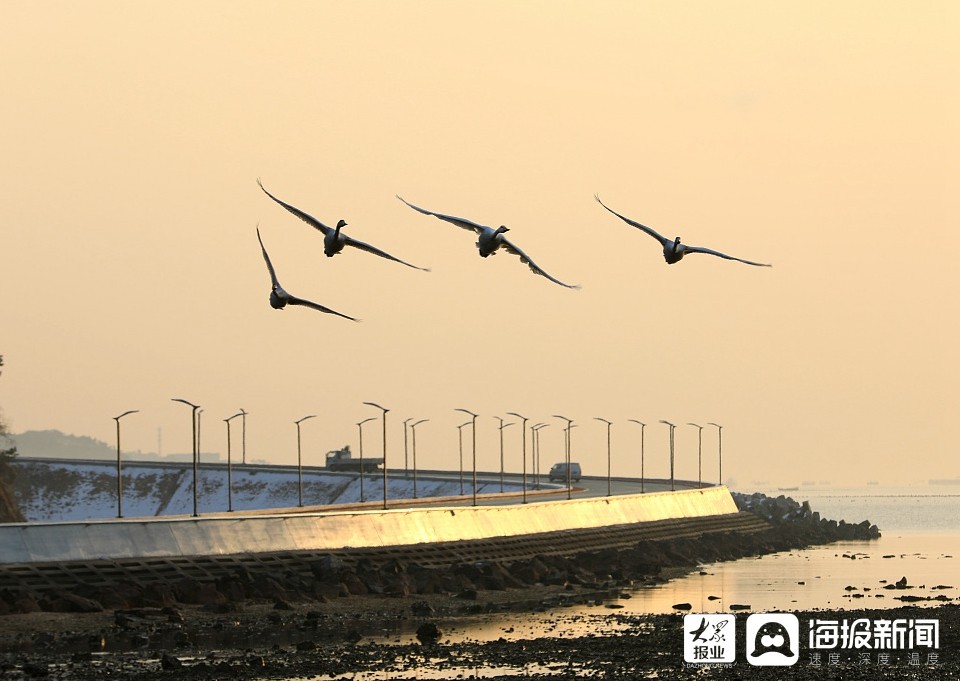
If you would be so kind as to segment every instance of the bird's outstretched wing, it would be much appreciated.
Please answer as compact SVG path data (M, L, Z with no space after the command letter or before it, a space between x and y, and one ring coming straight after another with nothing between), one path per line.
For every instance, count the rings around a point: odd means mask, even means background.
M282 289L278 281L275 271L261 237L259 232L259 228L257 226L257 231L258 241L260 242L262 253L270 275L273 289Z
M670 243L671 240L666 238L653 229L647 226L626 217L618 213L605 205L601 200L598 195L595 194L595 198L598 203L610 212L625 222L643 231L658 240L663 245Z
M287 300L288 304L308 307L322 312L336 315L352 321L360 321L360 320L341 313L316 303L287 294Z
M397 194L397 198L411 208L423 214L433 216L441 220L448 222L464 229L476 232L478 234L482 233L485 228L484 226L466 219L434 212L421 208L410 203Z
M329 232L334 230L310 215L291 205L284 202L276 197L266 190L259 178L257 180L258 184L267 196L283 207L291 213L313 227L320 231L325 235Z
M348 245L402 264L415 269L429 272L430 268L422 268L402 260L376 247L348 236L344 235L346 238L345 243Z
M581 285L570 285L563 282L550 275L536 264L527 254L503 236L501 242L503 246L507 251L520 257L522 263L527 264L531 271L548 279L553 282L565 287L575 289L580 289Z
M257 236L260 243L263 256L271 277L273 291L286 300L287 304L306 306L322 312L328 313L340 316L353 321L361 321L354 318L313 302L293 296L286 292L279 283L273 266L263 242L257 227Z
M732 256L710 249L703 247L690 246L684 244L683 246L685 253L704 253L720 257L726 259L738 261L746 264L755 266L772 267L772 265L750 261Z

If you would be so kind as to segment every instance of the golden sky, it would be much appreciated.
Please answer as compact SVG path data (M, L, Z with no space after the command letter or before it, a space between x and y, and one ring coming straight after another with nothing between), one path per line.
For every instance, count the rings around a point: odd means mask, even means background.
M542 435L544 462L562 458L559 413L574 419L573 454L587 473L605 474L605 428L594 416L613 420L614 474L638 474L639 427L626 419L646 420L647 473L667 475L667 428L657 420L724 424L724 474L747 486L754 481L900 482L959 475L955 428L958 409L958 179L960 175L960 5L952 2L175 2L6 2L0 27L2 238L0 242L0 351L6 358L0 401L12 432L51 428L114 442L114 416L130 408L142 411L124 420L124 449L155 451L160 429L165 453L190 450L189 410L169 399L180 396L204 406L203 450L225 452L225 417L248 410L248 455L280 464L296 462L296 418L319 415L302 426L305 461L356 439L358 421L379 414L363 401L387 405L391 463L403 454L402 419L430 418L418 431L418 457L423 467L456 467L458 406L477 411L480 467L498 466L496 416L513 410L552 425ZM511 254L479 259L471 234L403 206L394 194L429 209L511 229L509 236L555 277L584 287L573 292L534 275ZM255 184L259 176L272 193L332 226L343 217L349 234L433 271L422 273L353 249L327 259L320 235L268 199ZM601 209L593 193L619 212L687 242L775 265L768 270L698 254L668 267L655 241ZM363 320L356 323L303 308L271 309L269 278L255 237L257 224L287 290ZM677 475L696 478L696 428L677 430ZM705 476L716 477L716 431L704 430ZM508 468L519 469L520 435L507 429ZM364 431L368 457L380 449L379 427Z

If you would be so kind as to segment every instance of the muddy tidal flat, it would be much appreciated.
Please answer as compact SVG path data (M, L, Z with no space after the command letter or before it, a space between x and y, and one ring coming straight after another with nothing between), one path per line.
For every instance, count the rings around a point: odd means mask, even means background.
M953 606L795 613L802 624L799 662L789 667L755 667L746 662L744 649L747 612L736 613L737 651L733 665L690 666L684 662L683 615L624 615L617 612L616 601L583 592L545 589L526 592L522 603L501 593L499 600L482 598L468 606L452 596L415 601L374 596L354 598L320 611L306 606L280 610L268 604L252 604L235 613L213 613L199 606L79 614L37 613L0 617L0 679L284 679L573 679L700 678L723 679L870 679L881 678L960 679L960 608ZM812 617L878 620L938 620L939 646L887 651L885 658L876 651L850 650L812 655L805 637L806 622ZM505 613L523 612L539 633L500 623ZM473 639L456 632L469 631L485 630L486 635ZM589 614L573 607L593 605Z

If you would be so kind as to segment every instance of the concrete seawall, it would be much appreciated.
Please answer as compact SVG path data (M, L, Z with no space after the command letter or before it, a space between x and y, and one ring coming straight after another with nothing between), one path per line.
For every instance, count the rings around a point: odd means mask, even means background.
M738 513L736 506L726 486L682 491L558 501L490 507L441 507L395 510L305 513L290 515L240 515L194 518L172 518L0 525L0 560L7 564L17 564L180 557L339 550L464 541L590 529L674 519L689 519Z

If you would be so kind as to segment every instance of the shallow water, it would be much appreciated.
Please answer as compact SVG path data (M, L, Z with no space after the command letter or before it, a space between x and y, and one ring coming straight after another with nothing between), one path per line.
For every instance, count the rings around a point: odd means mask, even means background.
M857 490L819 490L806 495L802 491L785 493L798 500L810 499L812 508L826 517L856 522L867 519L881 527L884 536L874 541L851 541L723 563L706 564L692 574L658 586L625 591L629 596L599 603L557 608L545 612L478 616L438 622L444 642L485 641L575 637L635 632L638 625L634 615L677 612L673 604L690 603L692 612L729 612L732 604L750 605L750 612L781 610L826 610L897 607L906 604L896 596L944 597L960 602L960 496L938 490L904 491L869 488ZM416 669L390 669L333 677L314 677L314 681L349 678L365 681L394 678L441 679L567 674L572 670L562 664L491 667L463 665L436 667L427 661ZM384 643L415 643L412 629L374 638ZM884 589L904 577L908 580L906 589ZM572 669L577 676L593 677L593 669ZM943 601L919 601L918 606L937 606Z
M866 519L879 526L884 536L874 541L851 541L727 562L705 564L693 573L661 585L626 591L630 597L611 600L598 605L578 605L535 614L510 614L459 619L441 626L449 641L567 637L614 632L632 625L620 623L617 616L677 612L673 605L688 602L692 612L731 612L730 605L748 605L750 611L844 610L862 608L886 609L908 605L935 607L945 602L960 603L960 494L953 493L954 487L921 486L900 488L821 488L784 492L765 490L768 495L784 494L800 501L807 500L822 516L855 523ZM906 576L907 589L885 589ZM949 599L904 602L902 596ZM405 643L415 640L410 634L399 635Z

